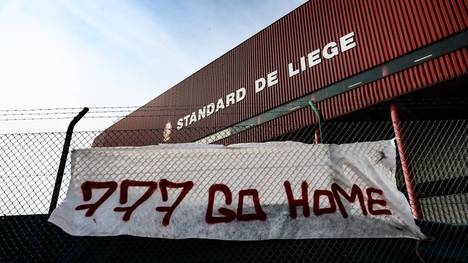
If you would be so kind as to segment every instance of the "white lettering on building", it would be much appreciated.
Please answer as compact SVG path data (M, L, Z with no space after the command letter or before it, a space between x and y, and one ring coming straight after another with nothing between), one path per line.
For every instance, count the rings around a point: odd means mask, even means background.
M351 32L341 37L340 37L338 41L332 41L326 44L321 48L315 49L309 53L290 63L287 66L288 77L292 77L302 73L313 67L318 65L325 61L329 60L340 54L356 47L355 36L355 32ZM221 98L209 103L201 108L194 111L177 120L177 131L222 110L240 102L246 97L246 88L243 87L232 92ZM276 69L254 81L254 86L255 94L259 93L279 83L278 69Z
M224 98L219 98L216 102L212 102L201 108L196 111L194 111L187 115L177 120L177 131L192 124L202 119L211 115L212 114L224 109L241 101L246 97L246 88L240 88L234 92L227 94ZM274 81L275 80L269 80Z
M338 42L333 41L328 43L324 45L322 49L316 49L306 55L299 58L299 61L292 62L288 64L288 76L291 77L296 75L306 70L323 62L322 57L325 59L331 59L336 56L341 52L342 53L356 47L356 43L354 38L355 32L350 32L340 38Z

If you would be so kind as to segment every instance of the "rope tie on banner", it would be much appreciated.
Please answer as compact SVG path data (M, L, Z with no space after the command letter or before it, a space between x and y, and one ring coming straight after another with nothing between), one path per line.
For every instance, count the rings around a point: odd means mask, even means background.
M436 240L436 238L432 236L428 236L426 239L418 240L417 241L415 249L416 253L417 256L420 261L421 262L425 263L426 262L420 254L419 252L420 248L420 246L422 243L423 242L432 242Z
M419 247L422 240L417 240L416 247L415 246L415 251L417 256L420 261L420 262L425 263L426 263L424 259L421 256L419 252Z
M311 100L309 100L308 103L310 106L312 110L315 114L318 121L319 137L320 142L322 142L323 137L322 136L322 122L323 120L321 112L315 102Z

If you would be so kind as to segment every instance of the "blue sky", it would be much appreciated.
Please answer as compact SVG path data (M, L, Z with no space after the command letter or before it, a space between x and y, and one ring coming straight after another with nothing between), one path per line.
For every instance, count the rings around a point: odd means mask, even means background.
M2 92L0 99L0 109L46 108L61 107L142 105L231 49L303 3L303 0L221 1L190 0L186 1L52 1L36 0L18 1L0 0L0 88ZM67 121L51 124L44 121L18 122L0 122L0 133L21 130L26 126L33 130L65 130ZM82 129L103 129L116 120L108 119L87 119L85 125L80 124Z

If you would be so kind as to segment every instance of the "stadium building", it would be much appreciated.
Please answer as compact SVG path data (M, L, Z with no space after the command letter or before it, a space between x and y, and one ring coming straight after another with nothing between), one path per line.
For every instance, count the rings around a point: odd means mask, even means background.
M187 78L112 126L95 141L95 146L147 145L168 142L192 142L196 141L226 143L268 140L317 123L316 115L310 110L309 101L313 101L326 122L389 100L411 96L416 99L453 96L458 99L466 94L465 88L468 59L467 42L468 11L465 1L309 1ZM110 132L126 130L125 135L113 136ZM424 117L433 116L430 107L423 112ZM366 117L374 120L382 118L374 115ZM461 113L456 109L449 115Z
M307 262L312 260L320 262L404 262L408 261L465 262L468 258L468 99L468 5L466 1L446 0L413 1L399 0L367 0L363 1L315 0L304 4L138 109L99 134L92 132L70 132L65 138L65 145L73 138L74 145L99 147L132 146L190 142L226 144L283 140L293 140L308 143L341 143L378 140L395 138L398 155L396 178L398 188L407 195L414 216L423 233L432 239L419 241L403 238L268 240L239 242L199 239L176 240L127 236L103 237L76 237L68 235L48 222L48 214L1 217L0 257L19 262L76 260L125 262L139 260L182 262ZM42 175L49 161L55 169L60 146L48 151L52 157L33 163L38 167L34 182L44 183ZM27 134L17 140L23 145L24 138L30 139L36 147L43 148L56 134L46 133L43 144ZM36 195L44 189L33 184L24 194L29 202L36 202ZM36 155L27 148L11 158L9 167L17 167L18 157ZM57 176L55 193L59 194L62 178ZM27 202L13 200L13 207L19 207ZM65 146L61 157L64 165L67 157ZM8 143L16 136L5 136ZM64 178L64 190L69 186ZM29 164L24 169L31 173Z
M407 137L399 146L402 172L399 183L402 191L415 192L418 196L409 196L416 218L455 223L468 223L467 211L468 167L462 164L467 148L468 86L466 73L468 68L468 7L464 1L363 1L355 2L334 0L330 1L311 1L304 4L110 127L96 138L93 146L138 146L162 143L196 142L226 144L275 140L297 140L310 143L314 142L337 143ZM448 203L443 210L432 210L439 202Z

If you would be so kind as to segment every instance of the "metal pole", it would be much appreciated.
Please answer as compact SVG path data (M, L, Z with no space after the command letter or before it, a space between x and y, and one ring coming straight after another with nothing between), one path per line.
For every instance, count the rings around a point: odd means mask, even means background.
M314 130L314 144L319 144L322 139L322 125L323 117L320 110L317 105L313 100L309 100L308 103L310 106L316 117L318 127L315 127Z
M418 200L417 195L414 189L413 179L409 168L404 141L402 135L399 116L396 104L390 104L390 113L397 147L400 159L402 170L407 191L410 205L414 219L422 219L422 213L419 204Z
M319 136L319 132L318 128L314 128L314 144L319 144L320 142Z
M82 111L78 113L78 115L73 118L69 125L67 129L66 135L63 147L60 161L52 197L49 209L49 216L55 208L56 208L60 191L62 181L65 169L66 162L73 133L74 127L78 122L89 110L86 106Z

